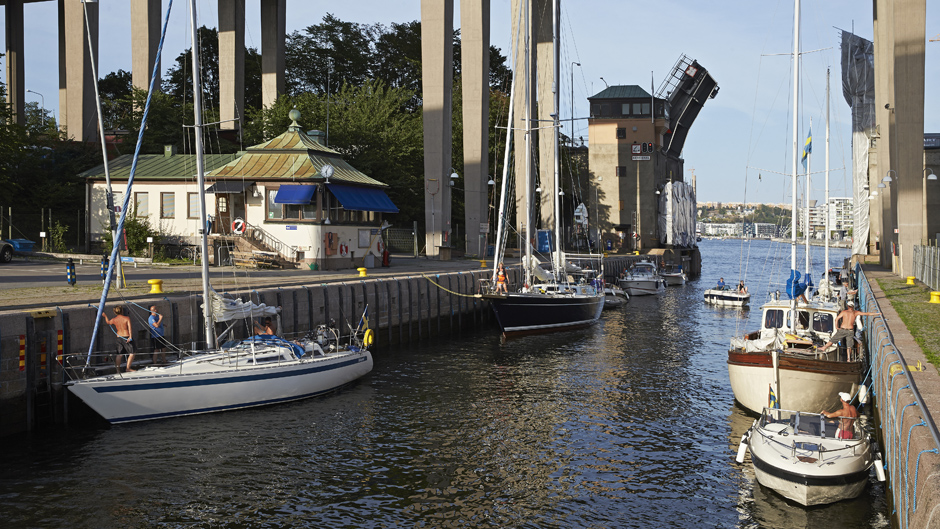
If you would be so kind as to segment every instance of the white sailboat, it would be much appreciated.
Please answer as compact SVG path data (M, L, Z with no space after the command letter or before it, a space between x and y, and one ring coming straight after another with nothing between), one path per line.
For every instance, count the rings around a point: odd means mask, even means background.
M819 505L856 497L865 489L871 467L876 466L871 439L856 417L838 417L832 423L817 411L827 409L837 394L845 402L851 401L861 374L861 361L857 358L840 359L837 352L817 352L812 341L815 331L831 334L837 309L831 302L815 301L798 306L797 278L795 253L796 232L795 228L791 232L791 274L788 286L793 300L785 304L776 298L764 305L762 330L732 342L728 358L729 375L736 399L751 410L760 407L761 416L741 439L736 460L741 464L748 449L758 483L802 505ZM793 163L793 226L796 226L797 117L800 63L800 0L795 0L794 14ZM783 333L784 321L788 321L790 333Z
M521 288L501 293L496 290L496 267L484 298L489 301L504 335L516 335L549 332L577 328L593 324L599 319L605 304L604 291L584 280L578 280L568 273L573 264L568 263L560 247L561 240L560 175L558 136L559 124L559 100L558 83L555 82L553 132L555 178L553 187L554 205L554 237L551 270L543 269L533 254L530 242L524 241L526 257L524 261L525 281ZM495 265L503 261L506 223L506 204L508 197L507 164L504 163L496 247ZM526 152L532 152L533 121L532 117L533 103L526 88L524 131ZM526 230L533 233L532 196L529 188L531 180L531 156L526 156ZM559 74L559 9L557 1L553 2L554 51L555 80ZM520 77L528 88L531 79L527 59L516 65L510 100L515 94L515 80ZM524 1L520 11L528 21L529 1ZM588 256L601 262L601 277L603 273L601 255ZM526 36L523 42L528 41L528 26L526 23ZM507 160L510 143L507 139ZM512 135L513 126L507 128ZM513 119L510 109L510 125Z
M857 393L865 370L864 357L853 350L843 351L834 346L824 350L816 349L813 345L827 343L836 330L835 322L840 309L830 296L817 296L807 301L798 301L808 283L799 283L800 273L796 271L797 169L799 157L798 117L799 101L798 97L800 69L799 62L799 18L797 14L795 24L793 104L792 165L791 270L787 288L790 300L781 299L776 293L762 308L761 329L732 339L727 361L730 381L736 401L755 414L759 414L768 401L768 386L774 389L783 408L797 410L818 410L828 405L838 392ZM805 275L809 276L808 239Z
M211 290L208 280L208 261L202 259L203 302L206 342L211 349L182 351L179 359L163 366L99 375L100 365L93 364L91 348L84 363L68 363L65 370L71 378L66 384L69 390L110 423L120 423L230 410L302 399L332 391L369 373L374 365L369 349L373 336L364 314L359 326L346 338L346 345L337 329L325 326L297 341L289 341L273 335L262 335L212 348L216 322L237 321L264 315L276 315L277 308L224 298ZM202 153L201 97L198 46L193 44L193 62L196 159L200 218L206 218L204 171ZM118 230L123 230L127 199L132 195L133 173L129 181ZM193 43L197 43L194 0L189 4ZM104 306L110 281L106 281L99 308L98 319ZM202 235L202 255L208 255L206 230L199 230Z

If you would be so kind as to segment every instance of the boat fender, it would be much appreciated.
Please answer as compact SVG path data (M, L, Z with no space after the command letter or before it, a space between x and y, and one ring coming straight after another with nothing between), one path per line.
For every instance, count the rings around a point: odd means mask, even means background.
M735 459L737 463L743 463L744 459L748 446L748 435L746 432L742 437L738 448L737 455Z
M882 482L886 481L886 478L881 456L880 454L877 454L873 464L878 481Z
M860 385L858 392L858 397L860 404L867 404L869 399L868 389L866 385Z
M372 329L367 329L364 335L363 340L363 344L366 348L371 347L374 342L374 333Z

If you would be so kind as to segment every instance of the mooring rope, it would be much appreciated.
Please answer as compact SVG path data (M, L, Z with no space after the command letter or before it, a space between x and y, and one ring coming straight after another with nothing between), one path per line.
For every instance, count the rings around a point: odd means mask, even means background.
M464 297L477 298L482 298L482 294L474 294L470 295L457 292L448 289L444 287L426 275L422 274L422 278L423 277L436 286L441 289L451 294Z

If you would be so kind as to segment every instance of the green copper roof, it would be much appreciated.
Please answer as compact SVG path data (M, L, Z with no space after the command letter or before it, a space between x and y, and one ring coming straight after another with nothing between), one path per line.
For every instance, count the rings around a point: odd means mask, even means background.
M195 177L196 169L195 155L189 154L177 154L169 156L162 154L140 155L135 174L135 179L148 180L188 180ZM110 178L118 180L128 180L133 159L133 155L123 155L109 161ZM209 172L236 159L238 154L214 154L204 156L205 171ZM80 177L88 179L104 179L104 165L102 164L79 174Z

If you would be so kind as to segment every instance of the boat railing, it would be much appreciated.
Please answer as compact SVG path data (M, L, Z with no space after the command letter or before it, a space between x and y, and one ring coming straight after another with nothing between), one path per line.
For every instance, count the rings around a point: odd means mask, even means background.
M932 472L917 473L924 461L923 454L929 452L936 454L940 451L940 433L920 392L906 360L896 346L893 334L884 319L879 302L875 297L868 279L860 264L855 265L860 310L866 312L877 312L878 316L872 316L867 322L863 337L871 358L871 391L878 399L886 464L891 482L899 485L888 487L893 495L894 504L900 506L897 515L902 527L909 526L916 513L916 499L922 492ZM933 447L915 453L909 452L911 437L915 429L925 428L931 438L927 444ZM913 509L909 498L915 498ZM930 463L936 465L936 458Z
M849 417L837 416L829 417L816 413L811 413L788 410L765 408L761 416L759 423L760 428L764 429L775 424L783 424L802 439L808 438L818 438L818 442L808 442L804 440L790 439L789 431L783 430L779 435L763 436L766 441L773 442L790 449L792 456L803 455L816 452L818 459L823 460L828 455L841 455L846 451L851 451L852 455L857 455L859 449L867 449L867 437L858 417ZM852 420L852 438L839 438L839 426L843 420ZM844 446L823 445L822 441L827 440L858 441Z

